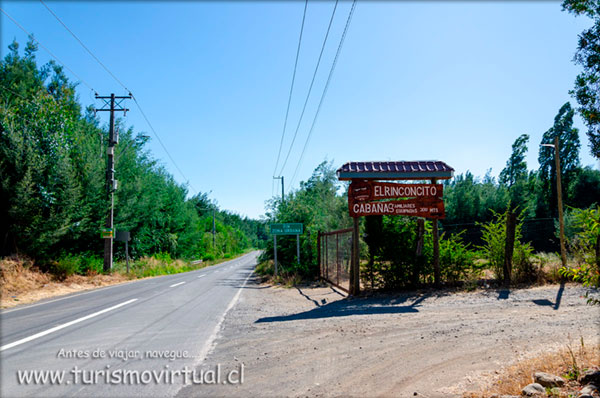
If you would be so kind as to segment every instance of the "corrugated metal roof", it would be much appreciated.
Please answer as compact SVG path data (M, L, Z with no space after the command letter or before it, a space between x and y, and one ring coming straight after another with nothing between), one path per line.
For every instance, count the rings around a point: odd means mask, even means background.
M365 161L363 162L347 162L337 170L337 175L340 180L348 180L353 178L372 179L429 179L433 178L442 179L447 179L452 178L454 169L442 161Z

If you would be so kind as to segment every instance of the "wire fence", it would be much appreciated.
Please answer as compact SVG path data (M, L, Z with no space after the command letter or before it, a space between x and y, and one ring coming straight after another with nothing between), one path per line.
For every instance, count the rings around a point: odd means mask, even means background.
M337 287L348 292L350 287L350 268L352 249L352 228L320 233L319 232L318 239L320 277Z
M560 243L556 233L555 219L551 218L532 218L523 220L522 233L521 241L530 242L535 251L540 252L555 252L560 250ZM442 221L441 226L441 232L448 234L453 234L462 233L463 241L470 243L475 246L479 246L484 244L482 239L483 233L483 227L478 223L444 224Z

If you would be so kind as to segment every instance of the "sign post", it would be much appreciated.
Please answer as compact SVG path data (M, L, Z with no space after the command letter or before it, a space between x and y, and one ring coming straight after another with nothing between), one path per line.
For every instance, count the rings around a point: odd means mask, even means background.
M278 271L277 254L277 235L275 234L273 235L274 239L274 273L276 277L278 275Z
M131 272L130 271L129 263L128 246L128 242L131 238L130 237L130 232L128 231L117 231L115 239L117 241L121 241L125 242L126 259L126 263L127 273Z
M445 211L443 199L443 184L438 184L438 180L446 180L453 177L454 169L443 162L432 160L430 161L387 161L347 162L338 169L336 173L339 181L351 181L348 191L348 202L349 212L354 221L353 230L352 257L350 276L350 295L356 295L360 294L359 220L360 216L385 215L400 215L422 217L433 219L434 232L434 248L435 280L439 283L439 257L438 220L445 218ZM412 180L416 183L392 183L391 180ZM417 248L417 257L421 254L422 248ZM418 181L431 181L431 184L416 182ZM413 280L418 279L418 275L413 275ZM413 274L417 272L416 267Z
M274 265L275 277L278 273L277 252L277 235L296 235L297 239L297 261L300 265L300 242L299 237L303 232L303 223L275 223L270 225L270 231L274 238Z

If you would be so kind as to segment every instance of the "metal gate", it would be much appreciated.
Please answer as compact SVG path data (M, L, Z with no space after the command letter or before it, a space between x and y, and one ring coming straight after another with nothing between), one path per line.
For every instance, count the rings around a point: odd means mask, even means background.
M350 287L350 268L352 249L352 228L348 228L324 233L319 232L318 237L318 256L320 273L320 277L337 287L348 292Z

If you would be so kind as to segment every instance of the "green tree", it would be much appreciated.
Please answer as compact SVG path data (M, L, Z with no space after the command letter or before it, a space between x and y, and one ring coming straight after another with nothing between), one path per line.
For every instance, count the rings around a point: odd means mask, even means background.
M600 160L600 93L599 89L600 75L600 2L596 0L565 0L562 5L564 9L578 16L583 15L587 16L593 20L593 25L582 32L579 36L577 51L573 61L584 69L576 78L574 89L569 92L576 98L579 105L578 110L588 128L587 134L589 138L591 154Z
M58 258L71 258L69 254L89 253L96 256L102 253L103 243L99 236L109 207L105 184L107 128L102 126L89 107L82 109L75 94L75 85L68 80L61 67L52 62L38 69L35 59L36 45L30 40L21 57L17 42L10 44L8 53L0 63L0 216L1 256L17 252L34 257L42 265ZM179 183L143 148L148 138L123 125L120 119L115 123L120 131L120 141L116 148L116 179L120 182L115 197L115 229L131 231L132 236L131 251L134 256L147 256L164 252L166 257L199 258L211 253L214 257L236 254L251 246L259 247L264 236L264 227L259 239L262 223L220 210L203 194L187 199L188 189ZM212 218L212 211L203 209L208 203L217 211L216 248L212 246ZM115 249L117 258L122 252L117 242Z
M506 166L501 172L499 176L499 183L508 187L510 199L511 207L514 208L518 206L526 207L528 194L527 183L528 175L527 164L525 160L525 156L528 150L527 145L529 139L529 135L523 134L516 139L512 146L512 153L507 162Z
M514 185L518 181L527 177L527 165L525 160L525 156L527 152L527 144L529 140L529 135L523 134L516 139L512 146L512 153L505 167L501 172L499 176L499 182L510 187Z
M546 193L544 200L548 203L548 207L552 215L557 215L556 170L554 155L555 151L553 147L542 146L542 144L554 144L555 137L558 137L559 145L559 155L562 180L563 194L566 204L570 203L570 198L565 195L566 189L576 177L580 167L579 152L581 146L577 128L573 127L573 123L574 111L568 101L560 109L554 120L553 126L544 133L540 146L538 159L540 166L538 175L542 182L544 192ZM538 214L538 216L549 216L547 215Z

